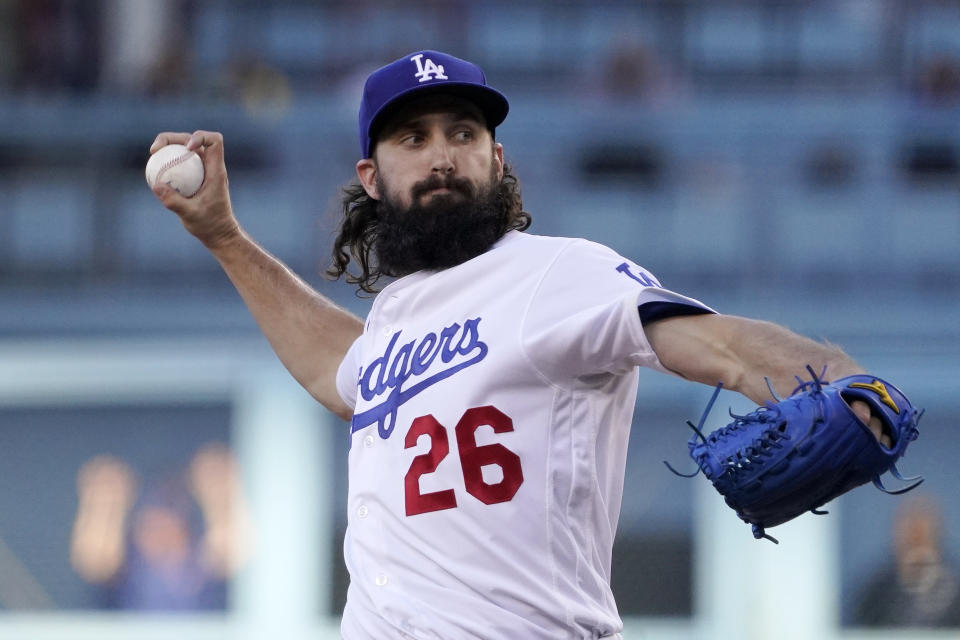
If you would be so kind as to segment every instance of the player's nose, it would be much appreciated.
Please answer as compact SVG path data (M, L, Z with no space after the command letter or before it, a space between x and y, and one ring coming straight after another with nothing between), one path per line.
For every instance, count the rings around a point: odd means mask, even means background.
M446 174L453 173L456 167L454 158L454 154L449 144L444 141L439 141L431 145L431 171L435 174Z

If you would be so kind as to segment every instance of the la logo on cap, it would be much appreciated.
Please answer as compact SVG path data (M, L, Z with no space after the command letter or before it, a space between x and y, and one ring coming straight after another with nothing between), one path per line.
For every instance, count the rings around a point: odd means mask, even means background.
M449 79L444 73L444 69L443 65L436 65L431 59L427 58L424 64L422 60L424 54L421 53L409 58L416 63L418 71L415 75L419 80L420 83L431 80L440 79Z

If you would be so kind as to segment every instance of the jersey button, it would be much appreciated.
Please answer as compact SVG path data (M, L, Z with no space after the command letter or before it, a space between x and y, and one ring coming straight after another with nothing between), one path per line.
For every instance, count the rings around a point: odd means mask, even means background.
M382 332L385 337L388 337L392 335L393 331L393 330L392 326L388 325L387 325L383 328Z
M378 574L375 579L375 584L380 587L387 585L388 580L387 576L382 574Z
M369 512L368 507L365 505L360 505L357 510L357 513L358 517L363 518L367 517L367 516Z
M368 435L364 438L363 442L365 448L370 448L374 446L374 439L372 435Z

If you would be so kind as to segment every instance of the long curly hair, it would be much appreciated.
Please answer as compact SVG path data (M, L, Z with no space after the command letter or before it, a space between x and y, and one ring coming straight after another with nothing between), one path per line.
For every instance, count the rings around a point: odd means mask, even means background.
M378 293L377 283L383 275L390 277L400 275L386 271L376 262L375 251L379 236L380 202L370 197L359 182L355 180L342 188L342 220L332 250L332 264L324 273L334 281L345 274L347 283L358 285L358 289L370 294ZM523 210L520 183L508 164L504 164L502 178L496 190L496 203L499 210L500 236L511 230L525 230L532 224L532 216ZM360 274L353 273L347 268L352 258L360 268Z

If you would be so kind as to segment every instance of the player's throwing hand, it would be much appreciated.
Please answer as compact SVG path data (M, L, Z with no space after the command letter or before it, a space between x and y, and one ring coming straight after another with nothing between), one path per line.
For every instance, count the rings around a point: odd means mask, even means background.
M223 136L217 132L198 130L192 134L181 132L165 132L158 135L150 148L150 154L169 144L182 144L199 155L203 161L205 176L203 185L193 197L185 198L167 185L158 182L152 189L154 193L168 209L177 213L186 229L211 250L230 241L242 232L233 212L229 194L223 147Z

